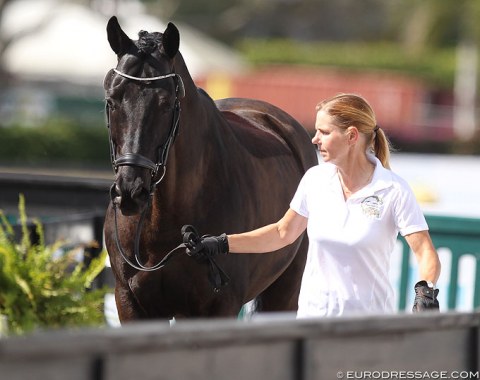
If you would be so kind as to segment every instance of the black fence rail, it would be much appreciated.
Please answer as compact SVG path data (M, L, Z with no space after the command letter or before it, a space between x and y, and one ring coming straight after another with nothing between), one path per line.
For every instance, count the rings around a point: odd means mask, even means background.
M97 256L103 248L103 227L105 214L109 201L109 191L113 178L112 173L47 170L35 171L31 169L24 169L10 170L0 168L0 206L20 235L21 227L15 222L18 215L18 205L20 193L25 199L27 216L39 219L42 225L46 245L59 241L64 242L66 246L79 247L84 247L84 257L87 262L92 258ZM108 266L95 281L94 286L108 285L113 287L114 283L110 268ZM33 243L39 238L34 223L29 221L30 236Z
M133 379L154 380L246 380L390 379L479 379L479 337L480 313L447 313L441 314L306 320L267 318L251 321L217 320L181 322L169 327L167 323L154 322L130 324L118 329L49 332L20 338L0 339L0 375L2 379L17 380L41 379L56 380L129 380Z
M104 213L109 203L109 188L113 180L113 175L101 172L69 171L24 169L0 169L0 208L6 213L16 214L18 208L19 194L24 194L28 214L34 216L55 216L89 212Z

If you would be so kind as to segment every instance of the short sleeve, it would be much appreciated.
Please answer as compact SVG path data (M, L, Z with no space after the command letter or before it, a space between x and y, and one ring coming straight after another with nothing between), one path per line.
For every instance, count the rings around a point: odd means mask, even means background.
M307 187L308 177L306 173L302 178L299 184L292 200L290 203L290 208L299 214L307 218L309 217L308 205L307 200Z
M423 213L417 201L413 192L406 182L401 184L401 190L395 205L395 218L397 227L401 235L404 236L416 232L428 230L428 226Z

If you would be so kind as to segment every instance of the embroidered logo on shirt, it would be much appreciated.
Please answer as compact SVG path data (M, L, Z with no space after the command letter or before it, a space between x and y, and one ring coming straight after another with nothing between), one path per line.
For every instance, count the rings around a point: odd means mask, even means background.
M369 196L363 200L361 204L362 210L365 216L369 218L376 219L380 219L381 209L382 211L383 201L377 196Z

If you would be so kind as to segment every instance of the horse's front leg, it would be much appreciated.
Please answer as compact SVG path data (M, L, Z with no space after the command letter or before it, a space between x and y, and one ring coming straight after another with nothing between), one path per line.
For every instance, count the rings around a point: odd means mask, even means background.
M146 317L142 311L131 290L120 285L116 285L115 290L115 300L118 312L119 319L121 323L138 320Z

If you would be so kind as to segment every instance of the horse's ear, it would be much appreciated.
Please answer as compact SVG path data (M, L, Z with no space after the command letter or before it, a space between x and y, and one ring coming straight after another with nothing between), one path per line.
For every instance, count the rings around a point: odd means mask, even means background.
M107 32L108 40L112 49L117 55L117 56L121 56L126 53L133 44L133 42L125 33L120 26L117 17L112 16L108 22L107 27Z
M179 47L180 38L178 29L176 27L173 23L169 22L166 29L163 34L162 42L164 51L169 58L174 58L174 57L178 51Z

